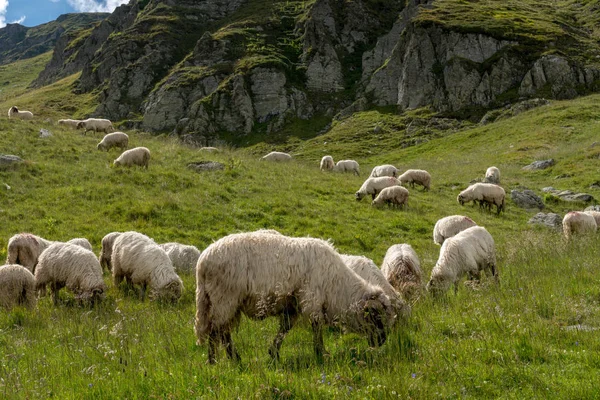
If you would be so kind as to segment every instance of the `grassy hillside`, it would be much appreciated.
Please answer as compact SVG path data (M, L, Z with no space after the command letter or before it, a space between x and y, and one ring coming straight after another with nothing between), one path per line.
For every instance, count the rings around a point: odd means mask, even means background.
M111 231L137 230L160 242L176 241L204 248L225 234L271 227L288 235L330 238L341 252L366 255L380 264L389 245L409 242L419 254L425 276L429 276L440 249L430 239L434 223L445 215L465 213L490 231L496 241L501 283L499 288L485 281L475 290L461 285L458 295L436 303L426 295L415 305L410 323L392 332L383 347L369 350L365 338L328 329L324 343L330 355L321 366L314 360L309 326L300 323L283 342L280 364L270 365L266 346L278 330L274 319L259 322L244 320L233 338L243 358L240 365L229 362L221 350L217 366L206 366L206 346L196 346L193 330L195 277L183 275L185 294L177 306L140 302L134 293L115 289L107 274L108 297L96 310L77 307L70 293L62 293L63 304L55 308L49 298L42 298L34 312L20 309L0 313L0 395L4 398L279 398L397 398L530 397L585 398L598 396L594 377L600 370L600 340L596 331L600 326L599 247L594 236L566 244L559 233L527 226L529 214L508 201L506 213L498 216L456 202L457 193L492 164L501 168L504 188L528 187L536 191L545 186L584 191L600 197L598 190L587 188L597 179L600 161L595 143L600 115L596 105L600 96L555 103L500 122L450 134L428 135L421 144L401 149L408 136L402 126L425 111L401 117L383 112L362 113L334 125L330 133L307 141L293 140L285 146L298 156L288 165L259 162L253 150L229 150L209 156L169 138L128 131L131 146L147 146L153 154L149 169L118 169L110 166L118 151L98 152L95 146L101 135L85 135L55 126L56 119L80 115L93 99L71 94L72 77L43 90L22 92L17 81L0 101L0 110L16 105L37 114L33 123L0 118L0 153L18 155L26 160L25 166L0 172L0 259L6 256L6 242L15 233L27 231L55 241L87 236L98 253L102 236ZM432 191L410 190L409 210L373 209L366 200L355 202L354 195L372 166L385 162L403 168L425 168L433 175ZM363 176L320 173L317 163L323 154L359 160ZM211 159L225 163L225 171L197 173L185 168L188 162ZM520 168L536 159L553 157L558 163L552 169L527 173ZM560 202L548 205L555 212L584 207ZM50 130L54 136L42 139L37 136L41 127ZM0 69L0 82L11 79ZM373 133L374 125L382 126L382 132Z

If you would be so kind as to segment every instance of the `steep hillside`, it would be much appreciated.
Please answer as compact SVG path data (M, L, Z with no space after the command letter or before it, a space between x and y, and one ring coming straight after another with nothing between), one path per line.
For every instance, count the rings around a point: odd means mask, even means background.
M52 50L60 38L66 35L72 38L81 34L81 30L89 29L96 23L106 18L109 14L105 13L79 13L75 14L65 14L60 16L54 21L33 27L27 27L17 24L9 24L0 30L0 65L7 64L18 60L30 58Z
M418 253L426 280L441 251L432 241L432 229L437 219L450 214L466 214L488 229L496 241L500 286L483 277L481 285L460 285L458 292L438 302L425 295L414 305L410 321L391 330L383 347L369 348L364 337L331 328L324 333L327 356L321 365L313 358L311 326L306 319L295 326L283 342L280 362L270 362L267 349L278 331L275 318L255 321L243 317L232 337L243 359L240 365L229 361L221 349L217 366L206 365L207 345L196 345L193 324L195 309L195 276L184 275L185 294L176 305L140 300L136 291L114 285L107 271L104 278L108 288L106 299L96 308L79 307L72 294L64 289L57 307L49 296L41 298L35 310L0 311L0 345L2 349L0 392L4 399L41 398L272 398L276 399L369 398L596 398L598 385L590 377L600 373L600 311L599 266L600 248L595 235L565 243L560 232L526 223L535 212L523 210L507 199L506 212L498 216L476 207L458 205L457 193L494 164L502 170L502 186L507 190L529 188L542 197L547 210L562 214L588 204L563 202L540 192L546 186L587 192L600 199L597 178L600 167L598 133L600 95L556 102L486 125L465 124L455 126L424 108L402 115L382 109L354 113L350 118L334 122L329 132L307 141L293 137L278 148L292 151L296 159L289 163L262 163L257 156L270 149L264 144L241 150L222 148L222 152L208 155L171 137L127 129L131 146L147 146L153 154L148 170L116 168L111 165L120 151L96 151L101 134L83 134L55 125L59 117L85 114L95 107L93 96L72 93L77 73L43 88L26 90L27 77L14 74L15 69L40 70L42 57L0 68L0 82L10 81L0 96L0 111L16 104L35 111L35 121L0 120L0 153L23 157L23 165L0 170L0 260L5 258L8 238L25 230L55 241L87 236L98 254L102 237L110 231L139 230L159 242L176 241L204 248L227 234L264 228L276 229L285 235L330 238L340 252L367 256L380 264L389 245L409 242ZM425 168L434 176L430 192L411 188L408 209L372 208L366 199L358 203L353 195L373 166L390 162L401 168ZM324 153L361 162L361 176L320 172L317 164ZM223 162L224 170L199 173L188 168L187 163L205 160ZM521 168L535 159L555 158L556 164L544 171L526 171ZM40 128L50 130L52 137L39 138Z

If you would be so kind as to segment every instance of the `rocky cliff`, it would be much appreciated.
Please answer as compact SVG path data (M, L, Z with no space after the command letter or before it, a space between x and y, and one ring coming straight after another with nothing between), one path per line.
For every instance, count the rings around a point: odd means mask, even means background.
M78 14L65 14L60 16L57 20L31 28L23 26L19 24L9 24L0 30L0 65L10 63L20 59L30 58L46 52L52 50L60 38L72 34L71 39L79 34L80 30L87 28L107 17L110 14L102 13L82 13Z
M487 110L529 97L569 98L598 89L600 73L596 62L600 52L590 20L598 11L565 0L564 8L549 7L543 0L471 2L456 0L353 0L280 1L276 0L131 0L99 25L75 38L66 37L58 42L52 61L36 82L43 84L82 69L78 91L98 91L100 106L94 113L116 120L128 119L149 131L191 134L206 142L223 137L236 141L254 132L269 135L285 128L299 119L342 117L372 107L393 106L400 110L430 106L439 113L464 118L478 118Z

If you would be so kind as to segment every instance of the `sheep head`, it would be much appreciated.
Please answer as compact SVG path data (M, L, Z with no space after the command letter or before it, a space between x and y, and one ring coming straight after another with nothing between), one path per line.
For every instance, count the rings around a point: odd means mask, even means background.
M359 201L361 200L364 195L360 192L358 190L355 194L356 200Z
M76 126L77 129L84 128L85 126L84 122L82 121L80 122L78 122Z
M362 314L364 326L364 330L367 335L369 346L374 347L378 347L384 344L387 338L386 329L386 323L388 319L387 312L387 307L383 304L379 298L375 299L371 299L366 301L362 310ZM387 302L389 303L389 298Z
M462 193L461 193L457 196L457 200L461 206L464 205L465 201L464 197Z
M183 284L179 277L173 280L167 284L159 289L156 294L156 297L162 300L167 302L176 303L182 295L183 289Z
M433 297L438 298L444 294L449 288L451 284L450 280L436 277L432 277L426 286L426 290L431 293Z

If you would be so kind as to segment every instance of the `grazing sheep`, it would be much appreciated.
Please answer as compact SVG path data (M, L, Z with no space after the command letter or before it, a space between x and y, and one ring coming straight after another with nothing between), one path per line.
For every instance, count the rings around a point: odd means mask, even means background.
M36 290L43 296L46 291L46 286L50 284L53 295L54 305L58 304L58 296L60 289L66 286L75 296L79 301L93 304L103 299L106 288L102 275L102 268L94 253L75 244L57 242L50 245L39 257L39 263L35 272Z
M593 215L585 212L574 211L567 213L563 219L563 231L566 238L569 239L573 234L577 234L594 233L597 231L597 225L596 220Z
M487 168L484 180L484 182L489 183L500 185L500 172L498 168L494 166Z
M372 202L372 206L378 206L384 204L400 207L407 207L408 202L409 193L407 189L401 186L391 186L383 189Z
M333 169L334 172L352 172L356 175L358 176L360 175L359 164L354 160L342 160L338 161Z
M443 218L437 221L434 227L433 234L433 239L435 244L442 245L445 240L456 235L458 233L466 229L477 225L472 219L466 216L458 215L451 215Z
M80 121L77 125L77 129L84 128L84 135L89 131L99 132L100 131L107 133L113 132L114 130L113 126L111 121L107 119L88 118L88 119Z
M201 253L195 246L181 244L179 243L171 242L158 245L168 254L176 272L181 273L189 273L194 271L199 257Z
M32 120L33 118L33 113L29 111L24 110L19 112L18 107L14 106L9 109L8 114L8 118L10 119L14 117L18 119L27 120Z
M440 250L440 254L437 262L431 273L431 277L426 289L436 296L445 293L452 284L454 284L455 294L458 290L458 283L466 273L469 279L480 280L480 270L489 271L498 283L498 273L496 267L495 247L493 238L485 228L480 226L474 226L460 232L456 235L445 240Z
M106 270L112 271L111 260L114 242L121 232L111 232L103 237L101 244L101 252L99 257L99 261L102 267L108 269Z
M431 176L427 171L423 170L409 169L402 174L398 178L402 185L409 183L414 188L415 183L423 186L424 190L430 190Z
M387 251L381 267L381 272L394 289L401 293L409 303L413 303L419 296L423 288L423 275L417 254L409 244L397 244L390 247Z
M66 119L62 119L58 120L58 125L64 125L68 127L73 129L77 129L79 127L77 126L81 121L82 120Z
M7 257L6 264L19 264L26 268L33 273L34 273L40 255L52 242L29 233L21 233L11 237L8 242L7 249Z
M461 205L468 202L472 201L475 203L479 202L480 207L487 205L491 211L491 205L496 205L498 214L505 209L505 192L503 188L497 185L489 183L475 183L464 190L458 195L457 200Z
M590 210L588 211L584 211L584 213L585 213L592 216L595 219L597 226L600 226L600 211Z
M391 165L381 165L373 168L370 177L379 177L386 176L397 177L398 175L398 170L395 166Z
M219 340L223 343L230 358L241 360L231 340L231 330L238 325L242 313L251 318L260 319L277 315L280 319L280 329L269 351L272 358L277 359L282 341L301 314L310 318L313 331L314 350L318 360L322 360L324 349L322 333L325 324L340 323L355 332L361 332L367 335L371 346L384 344L386 337L386 325L393 322L395 314L390 301L381 288L371 285L346 266L331 244L323 240L311 238L294 238L268 233L252 232L228 235L209 246L201 255L196 268L196 304L195 331L199 344L208 339L208 361L213 364L216 360L216 352Z
M346 265L367 282L375 286L379 286L390 299L397 316L399 316L401 320L406 320L410 317L411 311L411 306L405 303L385 277L382 272L372 260L363 256L339 254Z
M357 202L358 201L362 200L363 197L371 193L372 200L374 200L379 192L383 189L387 187L394 186L399 186L400 184L399 179L392 177L378 177L376 178L367 178L359 190L355 194Z
M111 261L113 278L115 286L119 286L124 277L129 285L141 285L141 298L144 299L146 290L149 285L153 298L175 302L181 297L183 289L183 282L176 273L172 263L166 252L150 238L138 232L126 232L117 236L113 244Z
M202 147L198 150L200 151L212 153L215 152L221 152L221 150L215 147Z
M261 158L261 161L288 161L292 159L292 157L290 154L281 152L273 151L266 155Z
M124 152L116 159L114 161L114 166L125 166L130 167L136 165L145 167L147 170L150 157L150 151L145 147L138 147L131 149Z
M30 309L34 308L36 304L35 287L35 279L32 273L23 266L15 264L0 266L0 307L4 308L9 310L16 306L24 306Z
M323 171L328 171L333 170L334 166L334 161L332 157L333 156L327 155L321 159L320 166L320 170Z
M124 150L128 147L128 143L129 139L128 135L122 132L114 132L105 135L101 142L97 143L97 150L104 150L108 151L110 149L114 147L118 147Z
M77 245L82 247L90 251L94 251L93 250L91 243L85 238L75 238L70 240L66 243L69 243Z

